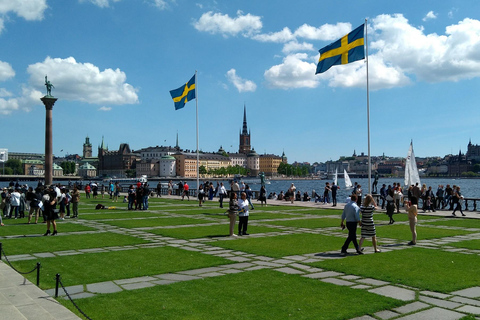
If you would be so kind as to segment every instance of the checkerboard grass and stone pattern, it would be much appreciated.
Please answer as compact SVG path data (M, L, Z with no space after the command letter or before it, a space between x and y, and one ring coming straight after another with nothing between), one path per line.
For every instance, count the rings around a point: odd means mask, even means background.
M352 247L346 257L338 255L347 233L339 228L341 210L284 206L255 207L250 213L248 236L228 237L228 218L216 201L207 201L201 209L196 201L181 201L177 199L151 198L149 211L128 211L124 203L116 203L113 210L94 210L96 203L106 204L107 200L82 199L79 219L68 219L58 222L59 236L44 238L45 224L29 225L19 219L0 230L3 249L16 268L29 271L37 261L42 265L40 287L53 295L55 274L60 273L68 292L84 312L94 319L399 319L474 319L480 315L480 276L472 270L478 266L480 247L480 220L473 219L465 220L437 217L419 218L417 247L407 246L410 235L406 214L395 215L396 223L390 226L383 213L375 214L378 241L383 253L373 254L370 239L365 240L365 255L355 255ZM72 311L77 312L61 290L58 300ZM29 280L35 282L34 275L28 275Z

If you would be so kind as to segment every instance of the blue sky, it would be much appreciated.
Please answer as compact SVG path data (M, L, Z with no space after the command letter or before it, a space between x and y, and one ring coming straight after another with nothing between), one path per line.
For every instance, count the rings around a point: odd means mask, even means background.
M46 73L55 87L52 92L58 100L53 109L53 152L57 156L82 152L82 145L88 134L95 152L103 137L110 150L125 142L133 149L159 145L175 145L177 131L182 149L195 149L195 101L189 102L183 109L175 111L169 92L188 81L197 69L200 145L202 151L216 151L221 146L230 153L237 151L245 103L252 144L258 153L286 154L290 161L324 161L367 151L366 73L364 61L333 67L323 74L315 75L319 50L368 20L371 132L371 155L405 156L413 138L416 157L439 156L465 150L469 140L480 145L478 96L480 80L480 1L351 1L342 5L338 2L305 0L287 1L87 0L0 0L0 120L3 136L0 146L14 152L44 152L45 109L38 98L46 94L44 79Z

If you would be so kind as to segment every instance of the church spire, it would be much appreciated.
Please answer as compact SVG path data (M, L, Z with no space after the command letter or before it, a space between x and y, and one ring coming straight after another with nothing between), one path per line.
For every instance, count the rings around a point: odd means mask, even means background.
M243 135L247 135L249 134L247 128L246 111L246 107L244 103L244 109L243 126L242 133Z

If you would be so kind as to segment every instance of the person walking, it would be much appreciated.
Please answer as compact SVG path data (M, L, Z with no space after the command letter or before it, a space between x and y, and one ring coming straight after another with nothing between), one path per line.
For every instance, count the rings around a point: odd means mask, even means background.
M363 252L362 246L364 241L366 237L371 237L374 250L375 254L381 252L377 247L377 243L375 226L373 218L373 212L376 206L376 204L373 198L370 194L367 194L364 199L363 204L360 208L361 212L361 237L359 243L359 249Z
M360 222L360 214L359 216L360 209L356 203L357 199L356 194L352 194L350 198L350 202L346 204L342 213L341 220L341 225L342 231L346 227L348 230L348 236L341 250L341 255L346 255L350 242L353 242L355 249L358 254L364 254L360 250L356 237L356 232L357 226Z
M250 205L252 210L254 210L254 207L252 202L251 199L253 196L253 194L251 190L249 185L247 184L245 187L246 198L248 201Z
M199 206L202 207L202 203L204 202L204 197L206 196L205 191L203 185L204 184L200 184L199 188L198 193Z
M265 202L265 206L267 206L267 202L266 191L265 186L262 185L260 189L259 197L258 199L261 203L262 208L264 204Z
M51 234L53 236L57 234L57 226L55 220L59 218L56 209L57 199L57 195L54 189L51 187L46 190L42 200L43 200L44 211L46 216L47 226L47 230L44 236ZM51 233L50 228L51 224L53 227L53 233Z
M223 208L223 199L227 196L227 192L225 187L224 186L223 182L221 182L219 187L218 190L220 206L220 208Z
M238 203L239 211L239 218L238 235L249 235L247 232L249 213L249 202L247 199L246 193L242 191L241 196L241 198Z
M332 196L332 206L337 206L337 190L340 189L335 183L336 182L332 182L331 190Z
M461 195L460 188L458 185L453 193L452 203L453 202L454 209L452 213L453 216L456 216L455 213L458 209L462 215L463 216L467 216L463 213L462 208L462 204L463 196Z

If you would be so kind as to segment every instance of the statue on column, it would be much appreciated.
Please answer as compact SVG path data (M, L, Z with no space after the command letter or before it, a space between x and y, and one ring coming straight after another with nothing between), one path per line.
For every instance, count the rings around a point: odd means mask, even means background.
M51 91L52 88L55 88L51 82L49 81L48 80L46 75L45 77L45 84L47 91L47 96L52 96Z
M261 172L259 175L259 176L261 180L261 186L265 187L265 176L264 172Z

